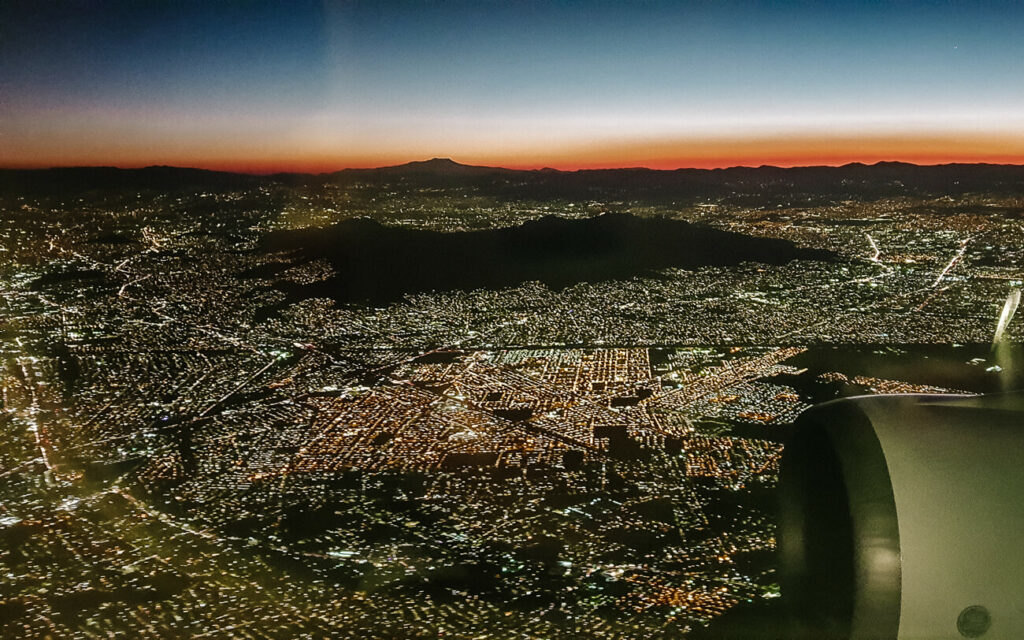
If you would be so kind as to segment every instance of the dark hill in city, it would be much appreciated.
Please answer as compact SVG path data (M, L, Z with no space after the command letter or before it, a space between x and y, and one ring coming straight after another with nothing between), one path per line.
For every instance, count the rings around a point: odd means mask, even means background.
M330 262L338 272L328 280L309 285L282 284L293 299L325 295L343 302L387 303L409 293L486 288L497 289L537 280L557 290L577 283L630 278L668 267L691 268L732 265L747 261L781 264L797 259L834 259L832 253L798 248L787 240L754 237L663 218L642 218L624 214L607 214L598 217L572 220L549 216L513 228L451 233L388 227L367 219L346 220L332 227L272 232L263 239L262 250L290 252L293 262L266 268L252 275L269 277L291 265L322 258Z

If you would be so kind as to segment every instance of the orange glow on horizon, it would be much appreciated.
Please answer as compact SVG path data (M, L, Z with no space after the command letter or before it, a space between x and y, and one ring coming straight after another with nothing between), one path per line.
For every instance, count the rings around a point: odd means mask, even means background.
M530 144L488 153L480 141L469 144L453 140L450 149L429 149L414 152L382 147L378 152L332 154L322 151L310 154L275 149L271 144L246 158L244 151L237 155L226 153L224 147L179 149L162 153L154 149L120 148L105 154L98 148L53 149L39 158L0 158L0 166L11 168L44 168L56 166L115 166L126 168L165 165L254 174L289 173L328 173L348 168L374 168L439 157L449 157L462 164L530 170L551 168L565 171L640 167L667 170L683 168L716 169L740 166L837 166L857 162L868 164L896 161L925 165L961 163L1024 164L1024 134L970 133L959 134L881 135L844 136L803 134L791 136L732 138L635 139L579 145Z
M528 161L506 165L518 168L598 169L602 168L641 167L656 169L694 168L701 169L717 169L740 166L837 166L857 162L868 164L891 161L925 164L969 163L1024 164L1024 134L1000 135L968 133L935 135L785 136L765 138L725 138L669 140L629 141L612 144L596 144L553 158L547 164Z

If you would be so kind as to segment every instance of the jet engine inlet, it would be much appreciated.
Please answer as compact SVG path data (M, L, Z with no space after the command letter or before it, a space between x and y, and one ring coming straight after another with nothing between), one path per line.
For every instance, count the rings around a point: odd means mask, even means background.
M1020 638L1024 629L1024 554L1017 543L1024 528L1024 406L1024 393L981 396L918 395L862 397L833 401L808 410L797 421L792 438L787 442L781 464L778 542L781 588L791 614L821 637L864 638Z

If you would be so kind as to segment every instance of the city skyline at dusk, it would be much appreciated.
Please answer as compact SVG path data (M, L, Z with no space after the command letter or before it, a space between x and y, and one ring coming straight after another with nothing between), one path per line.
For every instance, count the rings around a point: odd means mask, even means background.
M276 3L214 4L48 3L43 7L15 1L1 8L0 168L25 168L79 165L144 166L162 164L259 173L283 171L315 172L399 164L431 157L450 157L462 163L520 168L690 167L838 165L853 162L903 161L924 164L959 162L1024 163L1024 118L1020 114L1024 45L1014 32L1024 10L1009 3L659 3Z

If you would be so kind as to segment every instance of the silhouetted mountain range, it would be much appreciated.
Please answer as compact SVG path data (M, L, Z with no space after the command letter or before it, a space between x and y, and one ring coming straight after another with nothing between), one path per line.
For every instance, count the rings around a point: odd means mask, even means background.
M415 176L429 178L456 176L460 177L488 175L505 175L519 173L519 171L494 167L467 165L456 162L448 158L436 158L424 161L415 161L400 165L386 167L366 169L348 169L330 174L331 176L392 177L410 177Z
M266 177L236 173L164 166L153 166L139 169L122 169L114 167L65 167L46 169L0 169L0 193L17 193L51 195L62 195L104 190L169 191L186 188L232 189L252 186L268 181Z
M868 198L901 195L935 196L979 192L1024 194L1024 165L954 164L925 166L896 162L789 168L764 166L706 170L700 169L654 170L641 168L561 171L551 169L521 170L463 165L448 159L437 159L372 169L348 169L328 174L282 173L264 176L168 167L149 167L141 169L119 169L108 167L61 168L37 170L0 170L0 193L64 194L107 189L167 190L184 187L227 189L262 184L314 185L319 184L403 184L408 186L473 187L485 195L525 198L615 199L683 202L694 199L725 196L759 198L805 195L830 198Z
M528 281L540 281L557 290L581 282L628 278L668 267L691 268L732 265L746 261L780 264L799 258L828 260L835 256L828 252L798 248L790 241L754 237L662 218L641 218L624 214L608 214L592 218L573 220L549 216L511 228L466 232L448 233L383 226L369 219L346 220L331 227L272 232L263 239L261 250L292 253L293 262L262 269L250 275L270 277L292 265L316 259L328 260L338 272L328 280L310 285L282 285L293 300L320 295L344 302L387 303L410 293L459 289L502 288Z

